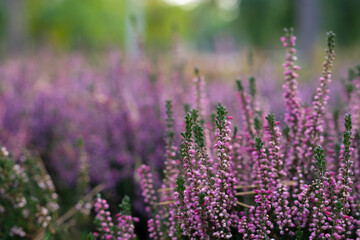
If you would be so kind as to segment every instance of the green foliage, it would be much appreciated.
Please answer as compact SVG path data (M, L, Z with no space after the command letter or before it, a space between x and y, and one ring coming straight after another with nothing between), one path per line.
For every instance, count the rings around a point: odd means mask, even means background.
M348 72L348 80L351 81L355 79L356 77L356 73L354 69L352 68L350 68Z
M192 134L193 120L192 116L189 112L185 117L185 132L182 132L181 134L184 139L184 140L191 141Z
M167 131L166 133L168 138L172 141L174 137L174 133L173 128L174 123L172 107L173 107L171 100L167 100L166 103L166 114L167 118L166 119L167 127Z
M354 84L349 83L348 82L345 86L346 89L345 89L348 96L350 96L354 89Z
M340 113L339 109L335 109L333 113L333 116L335 125L335 129L338 129L338 125L339 121L338 122L339 118L339 111Z
M91 233L87 236L87 240L96 240L95 236Z
M211 121L211 123L215 123L216 118L216 114L215 113L211 113L210 117Z
M360 2L355 0L346 1L328 0L321 0L320 3L324 13L323 18L323 29L331 29L342 37L338 39L340 44L343 46L350 46L356 42L360 41L360 32L355 30L360 28L360 24L358 10L360 7Z
M324 151L322 147L321 146L317 146L314 151L314 157L316 161L316 165L319 172L319 175L323 175L325 172L325 163L326 165Z
M269 129L273 129L275 126L276 125L275 120L275 115L273 113L269 113L267 117L266 118L266 119L268 123L268 127Z
M189 113L190 111L190 104L184 104L184 109L185 113Z
M181 175L180 174L177 178L176 182L176 186L175 191L179 193L179 198L182 202L184 199L185 183L185 181Z
M351 133L349 131L345 131L344 134L343 138L343 142L345 146L350 146L351 142L350 143Z
M250 77L249 80L249 91L251 96L254 97L256 94L256 79L254 77Z
M144 36L147 44L152 47L153 50L158 50L162 51L167 48L169 48L171 43L171 37L174 32L174 25L176 25L176 31L180 36L184 36L186 38L190 37L191 40L194 40L194 36L189 33L193 30L192 23L192 17L190 13L184 9L179 7L166 4L160 0L143 0L145 8L143 13L145 18L144 25Z
M255 147L258 152L260 152L263 147L263 143L260 138L255 138Z
M243 91L244 89L242 85L242 83L240 79L237 79L236 81L237 87L239 91Z
M295 20L295 13L296 7L295 2L291 1L276 0L272 1L262 0L242 0L239 11L239 17L234 22L234 27L237 26L238 33L246 37L251 44L257 46L265 46L270 43L268 39L275 39L275 36L280 36L282 33L281 29L285 26L294 26Z
M199 76L199 71L198 67L195 67L194 70L195 75L198 76Z
M294 29L292 28L284 28L285 35L288 39L289 38L294 35Z
M120 211L121 214L124 215L130 216L132 214L131 211L131 202L129 197L128 196L124 196L122 200L122 203L119 205Z
M339 142L336 142L334 146L335 152L337 157L338 156L340 155L341 146Z
M238 127L236 126L234 127L233 138L237 137L236 136L238 131Z
M79 0L75 1L69 0L57 1L35 0L29 0L26 5L29 12L29 32L35 39L40 41L44 40L56 47L74 48L93 47L99 48L112 43L123 43L124 33L124 24L125 18L126 1L108 1L86 0Z
M352 127L352 125L351 114L347 114L345 117L345 127L346 131L351 131Z
M203 130L203 129L198 122L194 127L194 131L195 143L200 147L198 148L203 148L205 145Z
M176 234L178 239L183 239L181 227L181 223L178 223L176 226Z
M196 124L198 121L199 115L199 111L195 109L194 109L191 111L191 115L193 119L193 123Z
M204 192L200 192L199 195L199 204L200 206L204 206L205 202L205 196L206 196Z
M109 46L124 46L128 31L125 21L134 22L133 26L143 26L143 34L146 44L157 50L162 50L171 46L171 36L175 25L180 36L194 46L210 49L214 47L214 37L225 33L230 35L240 44L246 42L253 46L264 47L277 43L283 26L295 26L296 17L301 9L295 1L277 0L270 1L264 0L247 0L237 1L233 8L227 9L221 8L220 0L212 1L198 1L199 5L189 8L168 4L162 0L142 0L136 1L126 0L118 1L110 0L106 1L90 0L26 0L24 10L26 17L25 27L29 36L28 40L32 40L40 46L44 42L52 46L63 48L84 48L91 49ZM360 38L359 28L360 24L358 10L360 6L359 1L348 1L344 2L334 0L322 1L313 4L314 9L321 9L324 14L317 14L317 19L324 23L319 30L328 29L333 29L342 36L340 43L347 46L356 46ZM8 18L6 1L1 1L0 6L0 33L5 36ZM140 11L136 15L145 20L134 19L134 11ZM136 7L136 2L140 2L140 7Z
M256 116L254 119L254 127L256 131L260 131L262 127L262 123L260 119Z
M335 33L334 33L331 31L327 33L327 43L328 49L329 51L333 51L335 46Z
M356 78L360 76L360 66L356 66L355 68L349 68L348 72L348 76L347 79L342 79L342 82L344 86L345 90L347 94L348 99L351 99L351 95L354 90L355 90L355 86L354 81Z
M344 163L347 164L349 163L350 155L351 136L352 123L351 118L351 114L347 114L345 117L345 128L346 130L343 135L344 153Z
M357 129L354 136L355 140L360 141L360 133Z
M302 232L301 226L298 226L296 232L296 238L294 239L299 240L301 240L303 235L303 230Z
M283 134L287 140L290 136L289 133L290 133L290 129L289 126L286 125L283 130Z
M226 109L223 105L219 103L217 107L217 114L216 118L215 123L219 129L223 129L225 126L225 121L227 116L227 112L228 113Z

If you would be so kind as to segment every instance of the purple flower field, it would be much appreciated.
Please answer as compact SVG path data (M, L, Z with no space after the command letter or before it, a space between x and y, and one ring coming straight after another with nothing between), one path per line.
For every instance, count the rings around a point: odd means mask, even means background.
M296 38L290 28L280 40L284 48L283 80L271 79L271 71L258 77L249 77L225 81L207 80L207 71L196 68L190 77L185 65L173 51L171 60L162 68L143 51L136 59L127 59L121 53L102 56L91 62L85 56L75 55L55 59L48 53L21 60L10 60L0 64L0 119L2 126L0 133L0 214L7 217L0 217L0 239L162 239L360 239L360 144L360 66L351 68L341 81L332 77L333 64L337 65L335 54L335 33L329 32L326 36L324 59L315 81L301 87L296 48Z

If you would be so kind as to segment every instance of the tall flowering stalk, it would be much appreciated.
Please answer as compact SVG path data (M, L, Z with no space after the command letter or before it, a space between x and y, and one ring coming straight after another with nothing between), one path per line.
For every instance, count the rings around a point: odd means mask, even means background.
M329 97L329 92L328 85L331 81L331 70L333 63L335 55L334 49L335 45L335 35L332 31L327 34L327 50L326 48L327 55L323 64L323 68L322 77L320 77L320 86L316 89L316 93L313 99L312 106L312 113L306 117L306 129L304 133L305 135L305 142L307 146L307 150L304 156L307 158L307 162L304 163L305 174L306 174L313 168L311 163L313 159L313 150L318 143L322 143L323 139L322 135L323 131L323 126L322 121L325 110Z
M254 131L253 114L251 106L251 99L246 93L242 84L242 82L239 78L236 82L239 93L239 97L241 105L241 109L244 117L245 127L245 131L243 132L249 135L248 138L252 140L252 138L253 140L255 135Z
M257 174L256 178L259 185L259 190L255 190L255 206L250 208L248 218L247 216L243 216L238 226L238 231L242 234L245 239L267 239L271 233L271 230L275 227L271 220L271 195L272 191L270 187L270 182L272 178L270 164L266 154L266 150L263 145L264 145L260 138L255 138L255 149L253 153L253 157L255 158L255 162Z
M189 184L180 174L177 179L177 186L175 190L174 197L176 205L178 209L176 213L177 214L176 218L181 220L176 227L177 232L178 236L187 235L189 234L187 228L191 225L189 217L192 215L191 209L187 209L190 200L188 196L189 193L187 185ZM188 182L193 181L193 169L191 166L196 162L191 162L192 154L192 131L193 121L192 117L189 112L185 117L185 132L181 133L183 138L181 144L181 155L183 159L183 168L184 166L186 176L190 178Z
M143 164L138 170L138 172L140 179L140 185L142 189L142 194L144 198L144 202L149 205L148 206L147 211L156 214L158 199L153 183L153 176L151 172L150 171L150 167Z
M208 212L211 218L214 222L214 229L213 238L228 239L232 237L230 229L232 224L232 220L230 216L231 210L235 205L235 192L234 185L236 181L230 169L231 165L230 142L231 144L230 131L230 121L227 120L227 111L225 107L219 104L217 107L217 114L215 122L217 128L216 132L217 142L215 146L217 150L217 162L214 164L217 171L215 175L213 189L211 193L212 197L210 200L210 207L208 208Z
M301 141L301 136L303 129L304 115L304 111L301 105L301 100L299 96L298 87L298 76L297 72L301 68L294 63L297 61L295 44L296 38L293 34L293 29L285 29L285 36L281 37L281 40L283 43L284 48L286 48L286 61L283 65L284 69L284 73L285 83L283 86L285 92L283 96L285 101L285 121L289 128L287 140L291 147L288 148L285 156L287 156L286 167L290 168L291 175L294 175L296 171L300 169L296 169L304 151Z
M195 68L195 72L194 85L195 105L195 109L197 109L199 113L201 122L202 121L205 121L206 118L208 113L208 108L207 110L208 105L208 101L206 97L204 77L200 75L199 70L198 68Z
M336 217L333 219L336 224L333 230L333 234L336 236L349 236L354 228L353 221L353 217L349 216L350 212L350 205L353 201L353 197L351 195L353 182L352 178L352 172L351 172L353 161L351 158L351 156L354 150L351 146L351 133L352 125L351 116L349 113L345 118L345 130L343 137L343 144L341 145L340 156L340 167L338 177L338 191L337 212Z
M349 83L345 85L347 91L350 99L349 98L348 105L348 110L346 110L352 114L354 131L355 130L359 130L360 128L360 108L358 103L360 102L360 66L357 66L356 70L351 69L349 73L348 79Z
M346 103L348 107L347 111L351 113L352 121L352 132L354 133L352 141L352 147L356 150L351 152L352 165L351 169L353 182L352 192L352 196L353 200L351 204L352 212L360 212L360 184L358 180L360 175L360 133L359 129L360 125L360 109L359 105L360 99L360 65L350 69L346 80L342 81L347 95L347 99ZM344 151L340 145L339 147L339 154L340 156L340 151Z
M289 231L294 225L291 218L291 212L288 199L289 195L288 191L281 181L287 176L283 168L283 156L280 149L280 141L281 133L278 126L280 122L275 122L275 117L273 114L269 114L266 118L268 123L265 134L266 134L269 145L268 150L268 158L270 163L271 169L271 176L269 184L271 186L272 196L272 206L274 210L275 217L281 234L282 235Z
M165 155L166 159L165 161L164 178L164 182L163 187L172 188L176 187L175 186L176 179L179 173L179 160L177 160L176 156L178 148L174 145L174 121L172 107L172 103L169 99L167 102L166 100L166 113L167 117L166 119L167 129L165 137L166 146L165 147ZM172 191L168 191L169 197L173 196L172 195Z
M212 149L211 147L213 140L211 137L211 132L212 128L211 123L208 122L208 115L209 101L207 98L205 88L205 84L204 77L200 75L199 70L198 68L195 68L194 89L195 100L194 101L195 105L194 109L196 109L198 114L199 114L199 122L202 127L203 127L204 137L208 158L212 158Z
M235 149L241 151L242 153L239 152L236 160L235 158L235 164L239 160L241 160L242 166L242 170L240 171L243 175L238 178L242 181L249 183L253 180L254 176L253 172L254 170L251 163L251 154L253 149L255 133L260 131L261 127L257 127L259 126L261 121L260 116L254 116L253 110L251 102L254 97L249 96L245 91L241 80L237 79L236 82L238 90L238 95L240 102L242 116L244 124L244 128L240 132L241 136L242 146ZM255 96L256 90L253 82L250 92ZM235 141L239 142L241 140L236 138ZM254 123L256 123L256 130Z
M142 194L144 198L144 201L147 205L146 210L153 216L148 221L148 229L150 233L150 237L154 239L162 239L163 233L161 230L161 224L159 219L161 211L160 213L158 206L159 198L155 190L153 183L153 176L150 170L149 166L143 164L137 171L140 178L140 185L142 190Z
M251 182L251 175L248 173L255 170L253 169L255 168L251 169L251 159L243 153L247 151L243 144L244 140L242 135L239 132L237 127L235 125L232 140L232 150L233 160L232 158L233 168L239 184L247 184Z
M309 207L310 210L312 206L312 210L311 221L309 225L310 235L309 239L328 238L330 237L329 232L331 228L331 221L330 223L332 213L329 211L331 207L330 203L331 199L328 197L332 195L329 188L329 179L327 175L325 164L326 164L323 147L319 146L314 150L314 155L316 167L315 170L316 174L316 178L313 182L313 191L310 195L309 199L311 203Z
M352 186L352 182L351 175L352 177L351 167L353 163L351 156L354 150L351 146L351 138L352 133L351 132L352 127L351 114L345 116L345 127L346 131L344 132L343 139L343 143L341 147L340 156L340 168L339 175L340 187L340 191L339 195L344 206L344 212L345 214L349 213L349 201L351 200L350 195L351 190Z
M263 122L262 124L263 118L263 112L261 108L259 106L258 99L259 97L257 93L256 80L256 78L252 76L249 79L249 85L250 103L251 111L253 114L254 115L253 118L254 129L258 137L262 137L263 133L262 131L263 129Z
M198 116L196 111L192 111L192 114L188 113L185 118L185 132L181 133L183 137L181 147L181 151L183 159L183 165L185 172L186 179L184 183L185 188L183 192L177 192L175 196L178 200L178 203L181 209L178 213L182 221L181 227L182 235L187 236L197 236L205 239L208 235L205 209L202 201L204 200L207 182L207 156L204 148L205 146L203 131L197 120ZM179 185L182 180L179 177L178 181ZM182 186L178 186L177 190L181 190ZM193 139L193 134L195 135Z
M177 148L174 143L174 121L172 107L172 103L170 100L166 100L166 122L167 128L166 133L164 137L166 143L165 150L165 167L163 171L164 176L163 181L162 188L167 190L160 192L159 201L168 201L172 200L174 189L176 186L176 180L180 172L179 169L179 161L177 158ZM176 209L172 204L168 206L163 206L160 210L164 228L166 228L165 234L173 235L174 229L172 223L176 214ZM159 214L158 218L161 216Z
M283 65L284 69L284 77L286 82L283 86L285 91L284 95L286 111L285 114L285 121L288 125L290 127L291 137L295 140L299 128L298 124L300 123L302 117L301 114L301 101L299 97L298 88L298 74L295 72L301 69L294 63L297 59L296 54L295 44L296 38L293 34L293 30L285 29L285 35L281 39L283 45L286 49L286 61Z

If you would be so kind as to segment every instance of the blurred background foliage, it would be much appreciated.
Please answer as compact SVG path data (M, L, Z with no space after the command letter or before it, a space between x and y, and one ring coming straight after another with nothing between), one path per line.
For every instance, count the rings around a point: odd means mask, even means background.
M129 50L133 40L133 34L130 29L135 25L137 30L143 37L148 48L158 50L163 50L170 46L172 33L175 28L185 43L193 49L211 51L216 48L215 40L224 37L232 40L235 46L249 45L261 49L268 48L278 44L278 40L283 28L291 26L295 27L296 33L299 37L300 48L310 49L310 44L314 43L319 36L329 30L336 32L339 36L337 42L341 47L351 48L359 45L360 35L360 1L356 0L255 0L2 0L0 4L0 27L2 52L26 50L34 50L46 47L53 49L68 50L86 49L99 50L110 47L118 47ZM131 23L130 18L135 19L136 24Z

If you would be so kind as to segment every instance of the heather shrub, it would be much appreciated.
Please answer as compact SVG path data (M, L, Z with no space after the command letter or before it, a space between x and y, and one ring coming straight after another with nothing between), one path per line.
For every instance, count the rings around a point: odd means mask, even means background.
M0 163L1 174L0 181L1 190L0 201L0 207L1 215L6 217L0 217L0 235L2 239L17 238L30 238L35 236L40 229L46 229L53 232L54 226L54 220L58 214L59 205L58 204L58 195L56 194L52 180L38 160L29 156L22 156L19 163L16 162L6 149L2 146L1 150Z
M285 110L283 123L275 115L262 108L258 100L255 79L251 78L249 82L249 92L245 89L241 80L237 80L239 104L241 111L241 127L231 127L234 116L229 116L226 108L220 104L216 107L216 114L210 117L207 108L207 103L202 87L203 81L196 69L194 110L187 110L179 151L174 143L173 114L171 100L166 103L167 125L165 155L165 167L162 187L158 190L154 185L153 172L149 166L143 164L138 170L142 191L149 215L148 226L150 239L278 239L282 238L311 239L354 239L359 237L359 208L358 169L359 155L356 150L359 136L357 118L357 108L352 105L340 112L336 110L334 116L330 114L327 106L329 98L329 85L331 81L331 71L334 59L335 34L328 32L326 53L322 73L311 103L306 106L298 93L297 71L301 68L296 65L295 38L291 30L287 30L281 40L286 50L286 61L284 65L284 94ZM356 91L360 75L352 70L348 81L344 81L346 90L345 102L358 103Z
M93 205L93 199L96 194L104 189L104 185L100 185L89 191L88 180L89 182L88 167L87 160L83 149L80 160L81 166L79 175L77 181L77 188L73 190L73 198L77 202L69 209L59 204L63 202L58 195L52 180L40 158L31 156L29 153L22 154L17 158L10 154L5 147L1 147L0 158L0 211L1 215L0 222L0 239L47 239L62 236L63 239L72 228L78 228L84 222L88 222L87 218Z
M291 30L287 30L281 40L286 52L284 67L283 106L266 99L274 87L251 76L248 82L236 79L236 92L216 83L207 83L196 67L192 91L187 83L182 81L184 72L178 62L172 66L170 83L153 67L142 52L137 65L130 61L123 63L117 58L111 58L110 68L97 69L87 66L81 58L75 58L61 71L41 71L28 62L19 71L18 65L2 66L1 103L4 107L0 112L1 125L0 140L14 152L11 158L4 148L1 154L0 211L5 214L9 213L9 221L0 217L0 237L4 239L21 237L40 239L47 237L65 238L74 234L71 229L82 229L81 223L88 224L88 219L76 213L90 214L90 207L94 205L94 231L89 235L89 239L135 239L139 220L147 218L148 238L155 239L354 239L359 235L360 174L359 165L360 135L359 131L360 117L360 68L351 69L347 78L342 80L343 88L342 102L338 101L334 109L328 105L335 52L334 33L328 33L326 53L321 76L309 103L300 94L298 83L299 78L294 36ZM116 216L111 214L116 208L110 205L126 194L131 195L132 202L125 196ZM44 159L45 167L39 159L22 154L27 148ZM103 195L93 200L95 194L107 188ZM280 99L276 91L270 99Z
M136 236L134 232L134 222L138 222L138 218L131 216L131 205L129 197L127 196L124 197L120 206L120 212L116 216L117 224L114 224L111 214L109 210L109 205L106 200L102 198L99 194L94 205L95 210L96 214L95 219L95 224L98 231L91 233L88 237L88 239L134 239Z

